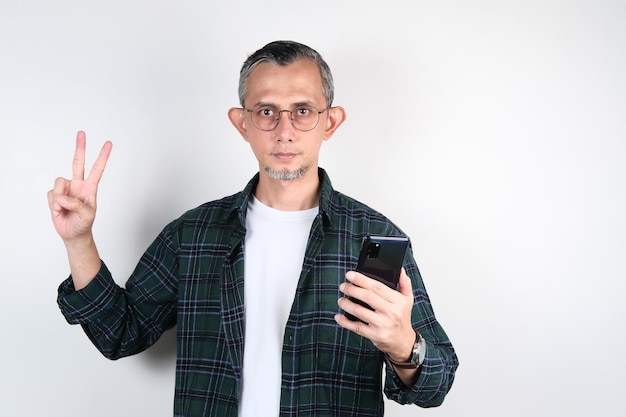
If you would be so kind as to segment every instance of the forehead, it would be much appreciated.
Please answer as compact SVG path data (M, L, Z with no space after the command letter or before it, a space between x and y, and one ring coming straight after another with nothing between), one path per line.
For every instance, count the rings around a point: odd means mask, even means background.
M253 106L260 103L273 104L281 106L291 105L295 103L308 103L323 107L325 103L325 99L321 74L317 65L312 59L304 58L295 61L287 66L283 66L267 62L260 63L249 75L246 99L246 106Z

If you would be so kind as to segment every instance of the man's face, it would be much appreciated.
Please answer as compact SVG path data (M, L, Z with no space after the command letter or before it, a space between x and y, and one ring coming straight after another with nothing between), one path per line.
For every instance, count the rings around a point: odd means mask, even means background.
M260 172L268 174L273 178L282 180L293 179L309 174L317 176L318 157L322 142L330 137L336 127L331 129L333 123L328 110L322 113L318 124L314 129L305 132L297 130L290 122L288 112L281 113L280 121L274 130L268 131L259 130L252 123L250 112L230 110L231 121L250 145L259 163ZM249 76L247 92L244 105L249 110L261 105L269 105L281 110L294 110L296 106L306 104L314 107L321 111L325 109L327 105L323 91L321 74L316 64L311 59L300 59L287 66L281 66L265 62L258 65Z

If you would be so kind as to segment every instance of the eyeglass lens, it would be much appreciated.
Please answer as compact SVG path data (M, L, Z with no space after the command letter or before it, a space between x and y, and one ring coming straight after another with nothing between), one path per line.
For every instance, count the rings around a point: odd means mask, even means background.
M250 110L246 109L251 115L252 122L256 128L266 131L273 130L280 122L282 112L288 113L289 119L295 128L302 131L308 131L314 129L319 122L320 112L315 107L307 105L296 106L293 110L279 110L273 106L257 106Z

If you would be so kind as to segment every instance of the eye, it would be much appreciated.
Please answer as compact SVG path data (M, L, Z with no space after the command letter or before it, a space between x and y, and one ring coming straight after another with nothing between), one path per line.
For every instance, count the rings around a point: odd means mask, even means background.
M294 113L294 117L295 116L302 118L308 117L312 115L313 111L310 107L304 106L300 106L295 109L293 113Z
M260 107L262 108L258 108L256 112L259 117L266 118L270 118L275 117L276 113L277 113L275 108L271 107Z

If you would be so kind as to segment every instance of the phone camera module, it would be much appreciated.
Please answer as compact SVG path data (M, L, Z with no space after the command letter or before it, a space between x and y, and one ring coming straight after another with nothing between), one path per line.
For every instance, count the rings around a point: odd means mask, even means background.
M377 258L380 250L380 243L371 243L368 245L367 252L367 257L370 258Z

